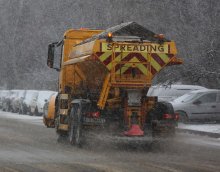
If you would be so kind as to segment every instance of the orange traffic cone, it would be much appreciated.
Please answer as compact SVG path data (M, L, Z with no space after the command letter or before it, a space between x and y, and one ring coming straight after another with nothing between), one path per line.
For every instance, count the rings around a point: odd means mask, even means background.
M140 126L136 124L134 124L132 125L130 130L124 132L124 135L129 136L143 136L144 135L144 131L140 129Z

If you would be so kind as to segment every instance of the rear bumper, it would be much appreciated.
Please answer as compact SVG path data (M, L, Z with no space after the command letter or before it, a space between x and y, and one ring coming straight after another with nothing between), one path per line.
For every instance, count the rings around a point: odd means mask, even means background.
M176 125L177 127L177 122L173 120L159 120L161 121L157 120L153 120L152 123L152 129L155 130L162 131L166 132L166 131L168 132L173 129L175 129Z

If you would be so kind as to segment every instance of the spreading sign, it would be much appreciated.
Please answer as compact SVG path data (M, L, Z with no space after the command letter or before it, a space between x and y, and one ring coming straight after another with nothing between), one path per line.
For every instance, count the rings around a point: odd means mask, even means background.
M168 53L168 44L156 44L150 43L152 44L115 44L114 47L114 52L137 52L157 53ZM101 52L107 52L112 51L113 47L113 44L111 43L101 43Z

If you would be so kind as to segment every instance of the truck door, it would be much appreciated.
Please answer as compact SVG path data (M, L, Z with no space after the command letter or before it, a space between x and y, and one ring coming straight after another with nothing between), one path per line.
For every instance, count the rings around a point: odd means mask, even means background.
M217 106L216 105L217 93L206 93L194 101L193 100L192 109L192 114L193 118L200 120L213 120L215 117L216 110Z

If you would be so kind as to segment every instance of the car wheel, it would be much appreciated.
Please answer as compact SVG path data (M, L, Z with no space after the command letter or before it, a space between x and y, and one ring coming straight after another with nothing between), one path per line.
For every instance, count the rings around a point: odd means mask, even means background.
M176 114L177 112L179 116L179 120L178 121L183 123L187 123L189 120L188 121L188 117L186 113L187 112L181 111L176 111Z

